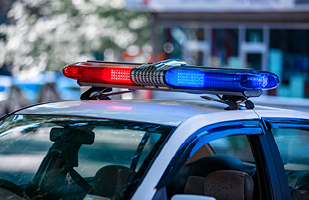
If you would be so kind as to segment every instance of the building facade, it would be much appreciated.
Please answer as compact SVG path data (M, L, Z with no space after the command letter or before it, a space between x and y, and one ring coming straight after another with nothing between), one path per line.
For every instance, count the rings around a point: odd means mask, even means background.
M171 59L182 59L192 65L209 66L231 68L253 68L257 70L265 70L273 72L279 75L280 79L280 86L275 90L269 92L269 95L278 96L304 98L309 97L309 0L189 0L172 0L167 2L162 0L127 0L127 7L133 8L146 9L153 13L152 30L153 33L152 38L154 48L153 53L154 60Z

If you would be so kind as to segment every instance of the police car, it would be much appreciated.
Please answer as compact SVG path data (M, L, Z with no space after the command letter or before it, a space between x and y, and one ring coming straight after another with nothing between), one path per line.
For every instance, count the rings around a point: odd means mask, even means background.
M92 86L89 90L81 95L81 101L65 101L39 104L22 109L2 117L0 123L0 194L3 199L81 199L89 200L126 199L142 200L153 199L173 200L248 199L258 200L267 199L309 199L309 114L300 112L255 106L250 97L258 97L263 91L277 87L279 80L276 75L268 72L243 69L228 69L188 66L184 61L168 60L163 62L142 64L116 63L89 61L68 65L62 70L65 76L76 80L81 86ZM112 95L130 92L139 89L188 92L202 96L201 101L135 100L109 100ZM126 90L113 92L111 88L125 88Z

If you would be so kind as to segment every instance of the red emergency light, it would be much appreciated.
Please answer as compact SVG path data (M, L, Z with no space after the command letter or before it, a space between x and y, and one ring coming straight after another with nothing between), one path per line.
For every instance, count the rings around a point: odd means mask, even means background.
M77 79L78 82L88 82L97 83L97 82L109 84L132 85L136 85L131 80L130 76L131 70L135 67L139 66L139 64L121 64L121 66L114 63L102 63L89 61L87 62L80 62L65 66L63 70L63 74L67 77L69 77L73 79Z

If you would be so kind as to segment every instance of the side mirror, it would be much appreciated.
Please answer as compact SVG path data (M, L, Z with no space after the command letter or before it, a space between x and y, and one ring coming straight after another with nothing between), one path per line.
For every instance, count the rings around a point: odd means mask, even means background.
M174 195L171 200L217 200L213 197L205 196L198 195L184 194L183 194L176 194L178 195Z

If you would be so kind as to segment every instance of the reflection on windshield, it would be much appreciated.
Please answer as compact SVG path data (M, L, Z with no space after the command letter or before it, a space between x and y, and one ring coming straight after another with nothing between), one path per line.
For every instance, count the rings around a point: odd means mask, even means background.
M16 115L6 118L0 125L0 172L1 178L19 185L26 187L27 195L35 198L40 196L40 199L81 199L87 194L93 194L111 198L116 194L115 198L121 198L126 194L125 191L128 186L132 191L136 188L133 186L138 184L161 145L174 127L146 123L75 117L63 117L32 115ZM100 181L105 180L110 184L112 176L117 178L113 186L110 185L108 191L104 193L100 193L96 188ZM119 184L126 185L118 192ZM123 179L118 177L123 175Z

